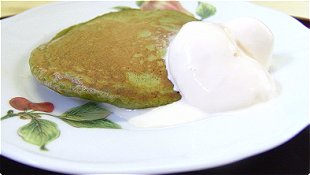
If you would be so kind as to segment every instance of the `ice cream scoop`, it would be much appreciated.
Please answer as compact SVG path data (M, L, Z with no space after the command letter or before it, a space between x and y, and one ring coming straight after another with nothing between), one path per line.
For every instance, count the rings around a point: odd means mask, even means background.
M273 97L276 91L275 83L268 71L269 61L271 57L273 42L273 36L270 30L258 20L250 18L241 18L223 24L219 24L202 22L190 22L184 25L173 40L169 47L168 64L168 70L175 84L178 88L184 100L206 112L211 113L222 112L246 107L256 103L266 101Z

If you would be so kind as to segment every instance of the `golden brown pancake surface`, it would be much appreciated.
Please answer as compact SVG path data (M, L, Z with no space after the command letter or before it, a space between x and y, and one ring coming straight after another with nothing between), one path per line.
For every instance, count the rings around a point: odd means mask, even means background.
M183 24L197 19L175 11L163 10L152 11L130 10L126 10L119 12L114 12L103 15L84 23L76 25L62 31L54 37L51 41L36 48L32 53L29 62L32 73L40 82L62 95L82 98L100 102L106 102L121 107L134 109L158 106L170 103L180 99L179 93L173 90L173 85L168 79L164 61L163 59L170 37L176 34Z

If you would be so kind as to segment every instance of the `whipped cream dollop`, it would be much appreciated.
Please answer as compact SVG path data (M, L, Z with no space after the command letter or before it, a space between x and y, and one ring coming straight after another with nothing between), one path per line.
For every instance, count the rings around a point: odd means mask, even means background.
M272 54L273 44L273 33L260 21L253 18L240 18L224 23L190 22L184 25L173 40L169 47L169 51L167 61L167 69L173 82L182 95L182 99L192 105L208 113L215 113L238 109L271 99L276 93L276 87L274 81L268 71Z

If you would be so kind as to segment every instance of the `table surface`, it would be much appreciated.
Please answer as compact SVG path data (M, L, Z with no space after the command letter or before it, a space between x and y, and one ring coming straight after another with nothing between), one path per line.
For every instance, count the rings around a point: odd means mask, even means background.
M264 6L269 8L273 8L275 10L281 11L287 14L292 16L304 18L309 19L309 1L251 1L251 3L253 3L257 5ZM9 16L14 15L34 7L42 5L49 3L51 3L51 1L2 1L1 8L1 17Z
M310 125L302 130L299 134L289 141L278 147L264 153L244 159L240 161L226 165L210 169L203 170L184 173L179 173L182 174L194 175L215 174L272 174L308 174L310 171L310 152L309 148L310 144ZM8 174L39 175L61 175L58 173L44 170L28 166L17 162L6 157L0 156L0 173L4 174L4 175ZM309 28L309 19L303 19L297 19Z

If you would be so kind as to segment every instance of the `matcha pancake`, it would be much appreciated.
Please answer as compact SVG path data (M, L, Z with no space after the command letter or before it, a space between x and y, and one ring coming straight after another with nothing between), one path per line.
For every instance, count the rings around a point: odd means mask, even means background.
M133 9L109 13L95 18L91 20L68 28L60 32L49 42L40 46L32 51L29 62L32 74L42 83L53 90L63 95L109 103L119 107L134 109L158 106L170 103L180 99L179 93L173 90L173 84L168 80L165 65L163 58L171 36L175 35L182 25L190 21L196 20L195 18L176 11L165 10L147 11Z

